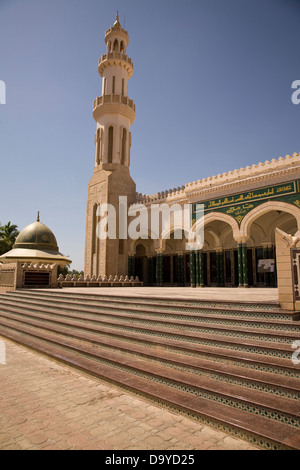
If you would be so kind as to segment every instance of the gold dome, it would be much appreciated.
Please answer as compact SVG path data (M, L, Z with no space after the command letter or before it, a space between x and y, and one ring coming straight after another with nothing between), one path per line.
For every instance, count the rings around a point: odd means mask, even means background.
M51 230L47 226L40 222L38 216L38 220L34 223L29 225L22 230L17 238L15 243L12 249L22 248L40 250L45 250L49 251L58 252L59 251L56 238Z

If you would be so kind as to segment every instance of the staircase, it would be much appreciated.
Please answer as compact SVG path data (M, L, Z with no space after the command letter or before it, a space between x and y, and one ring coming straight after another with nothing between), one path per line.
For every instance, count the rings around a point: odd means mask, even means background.
M300 338L299 313L292 314L281 309L276 304L235 303L149 298L94 294L89 290L83 294L58 291L34 290L22 291L0 295L0 335L4 336L73 366L87 373L183 415L247 441L258 447L269 449L300 449L300 366L292 363L292 343Z

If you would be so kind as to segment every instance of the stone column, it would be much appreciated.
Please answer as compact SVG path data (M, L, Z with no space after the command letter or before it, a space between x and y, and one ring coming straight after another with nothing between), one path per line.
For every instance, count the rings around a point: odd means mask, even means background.
M130 253L128 256L128 276L129 278L134 275L133 272L133 257Z
M242 245L242 257L243 275L243 285L244 287L248 287L248 264L247 251L247 247L245 242L243 242Z
M148 286L154 285L153 284L153 257L147 257L147 282Z
M184 286L184 254L181 253L179 256L180 275L180 285L183 286Z
M190 253L190 281L191 287L196 287L195 278L195 268L194 255L194 251L191 250Z
M248 287L248 267L247 250L247 246L246 244L249 237L242 237L238 239L237 238L238 258L238 269L239 287Z
M196 286L199 287L200 285L200 272L199 255L199 251L196 251L195 254L195 270Z
M223 250L217 252L217 276L218 286L222 287L225 285L224 270L224 254Z
M242 250L242 243L240 242L239 241L237 246L238 252L238 279L239 287L243 287L243 267Z
M198 254L199 256L199 285L200 287L204 287L204 265L203 254L203 250L199 250Z
M178 283L181 287L183 284L184 273L183 264L183 254L181 253L177 253L178 258L177 269Z
M269 248L268 244L265 244L263 247L263 253L264 259L269 259ZM265 282L266 286L270 286L270 273L265 273Z
M163 285L163 257L161 252L157 253L156 274L156 282L159 287Z

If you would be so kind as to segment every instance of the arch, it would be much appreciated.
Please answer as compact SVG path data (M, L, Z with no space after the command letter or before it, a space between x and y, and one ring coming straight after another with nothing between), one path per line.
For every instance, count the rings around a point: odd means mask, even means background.
M175 232L180 231L182 232L182 238L174 239L178 244L182 244L180 251L185 251L185 245L182 245L187 242L184 231L181 225L179 226L174 226L166 230L161 234L160 243L160 248L163 253L166 249L166 247L167 243L175 233Z
M113 161L113 137L114 131L113 126L110 126L108 129L108 163L112 163Z
M146 247L143 243L139 242L141 243L136 244L136 256L145 256L147 255L147 251L148 251Z
M231 226L226 226L226 228L224 228L220 235L220 246L224 248L225 249L231 249L235 247L236 247L236 241L234 240Z
M120 44L120 51L121 53L125 53L125 47L123 39Z
M115 39L113 46L113 52L119 52L119 43L117 39Z
M126 157L127 139L127 132L126 128L123 128L122 133L122 147L121 160L121 164L124 165L125 165Z
M271 211L279 211L288 213L295 217L297 222L298 230L300 230L300 210L295 206L291 204L279 201L268 201L255 208L245 216L241 224L240 231L242 236L246 237L250 235L250 229L253 222L261 216Z
M218 212L211 212L203 216L205 217L196 221L192 228L193 231L195 231L199 228L205 226L214 221L222 221L226 223L231 226L233 233L233 235L234 239L238 238L240 234L240 230L237 221L232 217L226 214Z
M212 238L214 242L215 246L215 247L219 247L220 245L220 237L212 230L208 230L207 232Z
M155 254L155 250L160 248L159 247L159 240L152 239L151 237L151 233L149 230L148 234L148 238L138 238L137 240L131 239L129 239L128 249L128 253L131 255L135 255L137 246L140 245L144 246L146 250L146 256L151 256Z
M295 231L297 231L297 222L294 216L285 212L284 214L280 216L280 220L276 220L268 226L268 231L266 232L270 235L271 234L275 236L275 229L278 228L286 232L288 231L287 226L294 226L295 224ZM295 233L291 234L294 235L294 234Z

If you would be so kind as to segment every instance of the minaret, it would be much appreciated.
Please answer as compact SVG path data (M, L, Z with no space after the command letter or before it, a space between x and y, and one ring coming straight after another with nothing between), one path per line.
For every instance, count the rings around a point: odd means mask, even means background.
M131 135L130 128L135 118L135 107L134 102L128 98L128 81L133 74L133 63L126 53L129 42L128 32L121 27L118 12L116 22L105 32L106 53L99 58L98 71L102 79L102 96L97 98L94 102L93 111L93 116L97 124L95 139L95 160L94 173L88 187L85 260L85 274L92 275L106 275L127 274L126 240L99 240L96 233L96 229L99 219L96 214L99 204L108 203L114 206L118 215L119 196L127 196L128 204L134 203L136 187L129 174L131 141Z
M102 79L102 96L95 100L94 105L93 116L97 123L97 129L95 139L95 166L102 165L102 168L107 168L107 164L119 165L120 164L129 167L130 161L130 157L131 137L130 128L135 118L135 106L132 100L128 99L128 81L133 74L133 63L126 53L129 42L128 32L123 29L120 24L118 14L114 25L105 34L105 40L108 52L100 57L98 71Z

